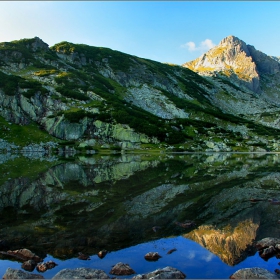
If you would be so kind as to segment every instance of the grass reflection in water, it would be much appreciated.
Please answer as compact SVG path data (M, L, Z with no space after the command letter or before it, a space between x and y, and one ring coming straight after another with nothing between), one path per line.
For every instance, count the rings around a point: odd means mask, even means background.
M88 267L104 269L108 273L113 265L120 261L129 264L139 274L167 266L173 266L185 273L188 278L227 278L240 267L260 266L272 271L278 266L275 258L265 262L256 253L252 242L268 236L278 236L280 232L277 222L280 213L278 205L272 205L266 200L279 197L279 178L278 167L280 159L278 155L236 154L188 154L170 157L147 157L128 155L121 157L93 157L89 159L78 158L74 161L62 162L39 174L28 179L27 171L23 175L6 181L0 186L1 196L0 208L1 238L9 241L11 249L27 248L45 257L45 261L52 259L59 263L57 267L44 273L44 278L50 278L58 271L66 267ZM156 262L147 262L143 256L150 251L158 252L162 257ZM7 267L20 267L20 263L0 260L2 276ZM85 261L77 259L79 251L91 255L91 260ZM103 249L110 251L103 260L99 259L96 254ZM186 221L194 221L194 226L182 228L177 224L187 224ZM265 200L255 203L250 202L252 198ZM9 167L8 160L3 167L6 171ZM166 253L173 248L178 250L170 254ZM12 221L6 217L12 214ZM157 231L152 230L155 226L159 227Z

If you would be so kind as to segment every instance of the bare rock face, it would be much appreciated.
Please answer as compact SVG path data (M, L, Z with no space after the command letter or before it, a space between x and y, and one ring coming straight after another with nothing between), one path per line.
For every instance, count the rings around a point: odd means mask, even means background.
M279 72L280 70L280 66L279 61L278 61L273 58L272 57L268 56L260 51L256 50L253 46L249 45L247 45L249 51L251 56L257 67L258 72L264 74L275 74Z
M32 51L36 52L38 50L43 50L48 51L49 49L48 44L44 42L43 41L43 40L38 37L34 37L32 44L31 42L31 47Z
M3 277L3 279L45 279L42 275L36 274L32 274L25 272L21 270L16 269L8 268L5 273Z
M52 279L110 279L110 278L103 270L87 268L78 268L74 269L64 269L57 273Z
M110 274L117 275L129 275L137 273L127 264L125 264L120 262L118 263L111 269Z
M133 279L185 279L186 277L186 275L182 272L174 268L168 266L164 268L155 270L155 271L145 274L140 274L136 276L133 277Z
M279 279L277 275L265 269L256 267L254 268L250 268L240 269L230 276L230 279Z

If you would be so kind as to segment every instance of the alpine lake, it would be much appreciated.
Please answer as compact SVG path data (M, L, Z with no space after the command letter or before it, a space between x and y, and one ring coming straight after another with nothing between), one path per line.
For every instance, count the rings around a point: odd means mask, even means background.
M261 258L254 243L264 237L280 237L280 205L271 203L269 199L280 199L280 154L270 153L226 153L144 154L125 154L58 157L54 156L43 157L25 154L14 155L8 154L0 154L0 166L2 175L0 179L0 240L6 242L10 250L26 248L47 261L53 260L58 266L43 273L32 271L49 279L62 269L83 267L101 269L109 275L112 266L119 262L127 263L137 273L129 276L118 276L118 278L128 278L169 266L179 269L190 279L227 279L240 268L261 267L273 272L279 267L279 260L275 257L265 260ZM0 277L2 278L7 268L21 269L22 261L0 253ZM149 252L157 252L162 257L155 261L148 261L143 257ZM84 260L78 258L79 252L88 255L90 259ZM101 259L97 254L103 249L108 253Z

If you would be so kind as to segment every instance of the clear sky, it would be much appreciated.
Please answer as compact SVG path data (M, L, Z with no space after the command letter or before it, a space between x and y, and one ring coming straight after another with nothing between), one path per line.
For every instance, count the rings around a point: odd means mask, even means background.
M37 36L51 46L62 41L106 47L141 57L163 62L181 64L196 58L229 35L233 35L269 55L280 56L280 1L275 1L0 1L1 16L0 21L0 42L4 42Z

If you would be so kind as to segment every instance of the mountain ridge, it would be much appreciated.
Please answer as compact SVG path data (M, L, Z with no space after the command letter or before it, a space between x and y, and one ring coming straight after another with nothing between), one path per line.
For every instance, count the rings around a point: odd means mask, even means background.
M61 140L74 142L75 147L95 149L102 147L117 147L122 150L131 149L143 149L144 146L161 148L176 144L180 151L195 151L199 150L212 151L253 150L257 147L261 150L278 148L277 139L270 139L279 129L279 106L273 99L251 90L224 75L208 76L203 77L185 67L161 63L105 48L72 43L63 41L50 47L39 38L0 43L0 115L7 121L21 125L28 125L33 122L49 134ZM256 142L247 143L249 138L257 138ZM234 45L236 39L231 41Z

